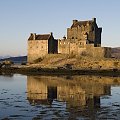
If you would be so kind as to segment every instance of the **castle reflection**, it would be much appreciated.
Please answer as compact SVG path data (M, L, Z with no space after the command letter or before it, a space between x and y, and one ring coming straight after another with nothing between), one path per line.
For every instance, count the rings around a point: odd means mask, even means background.
M53 100L64 101L66 102L66 109L71 113L72 113L74 109L74 114L78 107L81 111L80 113L84 115L85 113L90 114L94 114L94 111L100 108L100 100L101 96L107 95L111 95L111 85L115 84L120 81L115 78L116 79L105 77L86 76L62 77L42 76L28 76L27 79L27 98L30 104L32 105L41 104L48 105L52 105ZM85 108L87 105L87 110L89 110L89 113L85 112L86 109Z
M50 77L42 76L28 76L27 79L27 97L31 105L32 104L52 104L52 102L55 98L56 99L59 101L66 101L68 105L67 107L77 107L87 105L89 106L89 104L91 105L98 106L99 108L100 102L100 96L106 95L110 95L111 94L110 89L111 84L115 81L111 78L107 78L84 76L75 76L71 78L69 78L69 80L64 77L54 77L48 76Z

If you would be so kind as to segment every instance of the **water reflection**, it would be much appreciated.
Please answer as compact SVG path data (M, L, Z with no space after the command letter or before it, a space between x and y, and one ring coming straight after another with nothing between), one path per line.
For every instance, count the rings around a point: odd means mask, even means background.
M101 97L107 95L111 96L111 85L118 84L119 84L120 81L119 78L115 78L115 79L112 78L88 76L84 76L64 77L55 77L49 76L51 77L41 76L28 76L27 79L27 98L30 104L33 105L41 105L39 104L48 105L52 105L54 100L59 101L65 102L66 104L66 110L69 112L71 117L75 118L78 116L82 116L80 115L93 119L95 119L95 117L97 110L99 110L101 106Z
M86 76L51 76L27 76L16 74L12 76L14 77L7 77L9 76L5 74L0 76L0 119L31 119L35 120L42 119L48 120L53 119L66 119L64 120L71 119L95 120L102 119L114 119L119 120L120 116L120 77L108 77Z

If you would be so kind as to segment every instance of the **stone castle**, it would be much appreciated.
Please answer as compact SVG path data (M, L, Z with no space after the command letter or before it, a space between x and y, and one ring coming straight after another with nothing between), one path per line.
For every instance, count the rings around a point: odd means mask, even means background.
M53 35L51 32L50 34L36 35L35 33L31 33L30 37L28 39L28 63L34 63L35 60L39 58L43 57L48 54L68 54L83 55L81 54L87 55L93 57L101 58L106 57L108 58L111 57L111 49L107 47L101 47L101 38L102 28L98 27L97 23L96 22L96 18L94 18L91 20L83 21L73 20L73 22L70 28L67 28L67 39L64 35L63 39L57 39L59 40L54 39Z
M31 33L31 34L28 40L28 54L27 58L28 56L27 60L28 58L28 63L32 63L37 59L41 57L43 57L48 54L53 54L58 53L58 44L57 40L55 40L52 33L49 34L37 35L35 33Z

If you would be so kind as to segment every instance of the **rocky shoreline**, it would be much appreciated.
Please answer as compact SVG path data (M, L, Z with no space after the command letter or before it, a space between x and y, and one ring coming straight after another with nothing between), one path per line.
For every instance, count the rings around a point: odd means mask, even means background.
M21 66L23 65L19 66L20 67L16 66L7 68L2 68L0 69L0 73L9 73L18 74L33 75L90 75L105 76L120 76L120 70L118 69L113 68L115 69L65 69L51 68L47 68L35 67Z

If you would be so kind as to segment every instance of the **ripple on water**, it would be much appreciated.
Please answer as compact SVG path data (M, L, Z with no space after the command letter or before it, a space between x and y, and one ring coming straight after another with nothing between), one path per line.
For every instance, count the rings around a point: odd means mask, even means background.
M104 96L98 96L101 95L96 93L97 90L95 83L90 86L87 83L87 87L84 83L82 86L82 81L77 87L77 84L74 85L74 79L69 82L68 80L67 82L62 78L61 77L66 84L62 83L59 90L62 90L63 85L67 90L72 92L72 101L65 98L67 96L61 96L65 99L62 101L55 97L50 105L46 104L42 104L36 103L30 104L30 103L27 96L28 94L31 95L26 89L30 88L34 91L34 88L36 91L36 87L38 83L38 90L40 90L40 83L42 83L42 88L44 82L45 86L45 90L48 92L46 88L47 84L46 84L45 80L38 80L33 77L33 83L37 82L34 87L32 83L29 85L31 86L26 86L30 84L26 84L26 79L25 80L21 85L20 90L15 86L19 86L20 82L22 81L16 82L17 77L14 77L14 81L13 81L11 86L15 85L12 89L12 87L8 87L8 89L2 89L1 87L0 94L1 95L0 102L0 111L2 108L2 112L0 114L0 120L1 118L1 114L3 118L10 119L27 119L25 120L31 119L35 120L39 119L48 120L53 119L57 120L58 119L62 120L63 119L67 120L70 119L89 120L93 118L97 120L101 119L102 120L119 120L120 116L120 103L118 99L120 95L120 93L116 91L113 90L115 90L114 86L112 89L107 90L104 86L104 84L101 88L101 91L98 91L98 93L101 92L104 94L103 92L105 92ZM86 105L82 106L75 107L72 103L76 97L74 94L74 86L76 86L77 90L79 90L85 91L85 104ZM94 105L96 98L94 101L94 95L97 95L97 99L99 97L100 101L100 107L98 108ZM33 98L33 99L37 97L37 99L41 99L42 93L41 94L37 94L37 92L35 92L35 96L29 96ZM88 98L92 101L86 101L87 97ZM110 94L110 90L115 91ZM80 93L80 100L82 100L81 95ZM30 76L30 80L27 81L31 82L31 81L31 77ZM95 93L91 93L93 89ZM76 91L75 94L77 93L78 94L80 92ZM21 80L20 76L19 75L19 80ZM114 95L118 95L115 98ZM107 91L109 94L106 95ZM16 84L14 84L15 80ZM45 99L47 99L47 95ZM78 101L76 102L80 102L82 101ZM87 90L85 89L90 88ZM113 100L114 97L114 102ZM89 92L90 89L90 93Z

